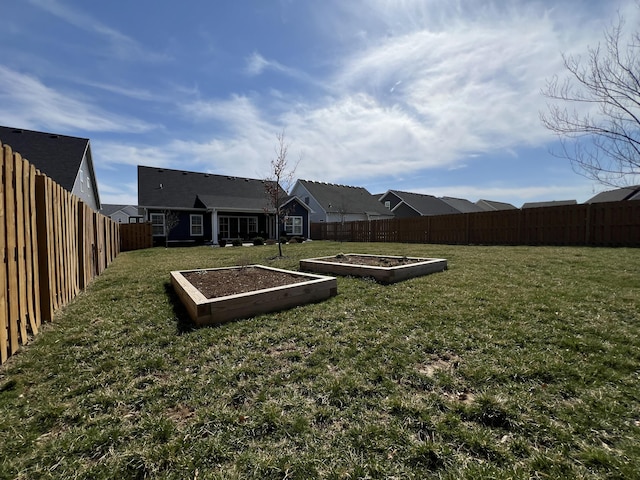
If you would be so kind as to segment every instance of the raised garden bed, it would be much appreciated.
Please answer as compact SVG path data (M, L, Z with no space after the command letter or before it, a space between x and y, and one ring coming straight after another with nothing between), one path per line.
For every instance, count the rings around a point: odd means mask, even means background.
M445 270L447 269L447 260L436 258L424 258L397 256L388 256L361 254L337 254L339 255L300 260L300 269L306 271L349 276L370 277L381 283L389 284L415 277Z
M172 285L186 308L192 320L199 326L222 323L227 321L254 316L258 314L290 308L294 306L321 301L337 294L337 281L334 277L289 271L260 265L181 271L170 272Z

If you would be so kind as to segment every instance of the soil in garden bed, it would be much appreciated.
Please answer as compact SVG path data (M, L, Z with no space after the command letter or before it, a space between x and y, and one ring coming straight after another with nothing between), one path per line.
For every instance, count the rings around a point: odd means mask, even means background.
M361 255L352 255L338 254L337 256L324 258L319 260L337 263L341 263L367 266L392 267L416 263L424 261L424 259L415 259L404 257L367 256Z
M252 267L242 267L243 268L199 271L182 273L184 277L208 299L221 297L292 284L310 280L305 276Z

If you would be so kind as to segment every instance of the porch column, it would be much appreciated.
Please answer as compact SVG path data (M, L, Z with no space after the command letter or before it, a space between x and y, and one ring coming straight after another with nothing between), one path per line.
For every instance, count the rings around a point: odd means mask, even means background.
M213 209L211 214L212 216L212 241L214 244L218 243L218 213L216 209Z

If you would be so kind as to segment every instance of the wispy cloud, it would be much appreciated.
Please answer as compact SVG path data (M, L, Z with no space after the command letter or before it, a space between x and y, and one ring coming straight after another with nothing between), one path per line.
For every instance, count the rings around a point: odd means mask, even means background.
M106 41L113 55L123 60L150 62L163 62L170 59L166 54L152 51L147 49L134 39L104 24L90 15L62 4L56 0L29 0L30 3L42 9L77 28L94 34L100 37Z
M0 112L0 124L20 126L27 128L43 128L55 131L67 131L80 130L92 132L100 131L105 132L144 132L156 127L138 119L112 113L88 101L54 89L47 86L34 77L20 73L0 65L0 103L4 106Z

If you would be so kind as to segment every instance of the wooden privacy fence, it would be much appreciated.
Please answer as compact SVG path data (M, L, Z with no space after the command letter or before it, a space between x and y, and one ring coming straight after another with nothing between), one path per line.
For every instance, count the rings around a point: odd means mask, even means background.
M358 242L389 242L502 245L546 245L627 246L640 247L640 201L621 201L607 203L587 204L447 215L336 223L311 223L311 238L319 240L353 241Z
M126 251L149 248L153 247L152 225L150 222L144 223L119 224L120 234L120 251Z
M119 252L119 229L116 223L93 210L76 197L39 171L18 153L14 153L11 147L0 142L0 256L2 263L0 270L0 364L16 352L21 344L26 344L31 336L37 334L42 323L53 319L54 313L70 301L110 264Z

